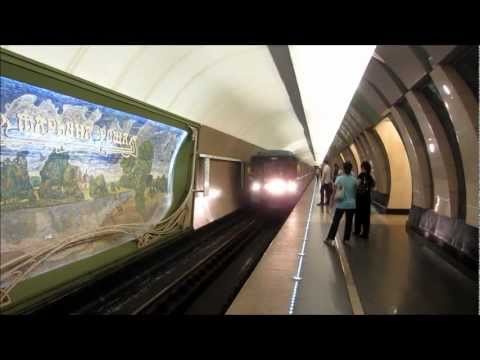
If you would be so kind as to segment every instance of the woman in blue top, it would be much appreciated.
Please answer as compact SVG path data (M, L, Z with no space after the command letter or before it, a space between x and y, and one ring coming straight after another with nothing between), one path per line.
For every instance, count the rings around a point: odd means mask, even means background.
M327 238L324 242L329 245L335 238L339 223L344 213L346 214L346 221L343 241L349 241L352 227L352 222L356 207L356 198L357 182L355 176L351 175L352 169L352 165L348 160L343 166L344 174L337 177L335 184L335 190L339 189L339 190L343 189L343 197L340 199L335 199L336 207L333 219Z

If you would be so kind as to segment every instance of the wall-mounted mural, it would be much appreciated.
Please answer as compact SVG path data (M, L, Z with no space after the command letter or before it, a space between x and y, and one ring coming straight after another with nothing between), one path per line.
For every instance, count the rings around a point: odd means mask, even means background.
M81 100L4 77L0 77L0 157L1 191L0 198L1 224L0 253L3 271L0 286L8 286L12 274L26 259L33 264L38 254L54 254L28 274L32 276L95 254L134 239L150 225L158 223L168 211L172 202L173 167L178 150L187 135L186 131L138 116ZM101 238L97 241L87 241L79 245L78 241L93 237ZM138 235L131 231L108 231L108 230L134 228ZM55 254L54 249L62 246L63 250Z

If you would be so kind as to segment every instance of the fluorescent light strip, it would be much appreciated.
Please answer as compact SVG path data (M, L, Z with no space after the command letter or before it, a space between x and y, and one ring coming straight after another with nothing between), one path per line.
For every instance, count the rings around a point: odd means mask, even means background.
M326 155L338 130L350 103L376 47L371 45L351 45L347 46L339 45L322 45L318 46L289 46L290 53L299 88L317 162L321 162Z

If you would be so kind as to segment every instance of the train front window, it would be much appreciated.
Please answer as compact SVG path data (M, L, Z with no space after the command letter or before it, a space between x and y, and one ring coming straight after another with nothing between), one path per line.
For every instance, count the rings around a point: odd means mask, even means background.
M268 161L264 163L264 176L267 178L277 177L282 178L296 178L296 168L295 164L290 161L283 161L275 160L273 161Z

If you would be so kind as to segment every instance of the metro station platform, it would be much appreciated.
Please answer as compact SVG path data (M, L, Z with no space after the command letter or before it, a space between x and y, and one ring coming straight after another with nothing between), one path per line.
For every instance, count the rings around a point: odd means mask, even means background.
M333 209L316 205L319 201L318 185L313 181L308 187L273 241L227 311L226 315L299 315L316 314L320 315L385 314L478 314L478 279L476 275L467 273L447 259L427 240L406 229L407 216L372 213L370 236L368 240L357 238L352 234L349 244L342 242L344 219L340 224L334 248L323 243L329 228L333 214Z

